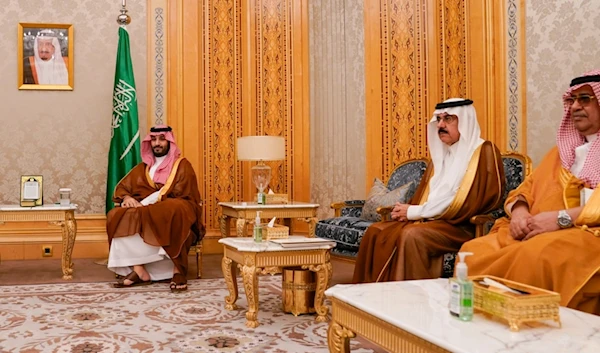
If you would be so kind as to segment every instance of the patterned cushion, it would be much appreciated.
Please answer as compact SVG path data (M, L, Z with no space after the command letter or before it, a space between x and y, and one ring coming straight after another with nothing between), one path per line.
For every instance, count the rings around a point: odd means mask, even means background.
M427 167L427 163L423 161L412 161L412 162L402 165L396 168L392 173L387 183L388 190L393 190L410 182L414 182L410 191L411 191L407 197L409 199L412 197Z
M361 219L374 222L381 221L381 216L377 212L377 207L385 207L394 206L396 202L405 203L408 201L406 197L408 191L414 182L409 182L409 183L390 191L379 178L375 178L374 183L370 191L360 216Z
M336 247L334 249L334 253L345 253L345 255L356 256L362 237L367 229L373 222L364 220L356 217L336 217L319 221L316 225L315 233L318 237L333 240L337 243Z

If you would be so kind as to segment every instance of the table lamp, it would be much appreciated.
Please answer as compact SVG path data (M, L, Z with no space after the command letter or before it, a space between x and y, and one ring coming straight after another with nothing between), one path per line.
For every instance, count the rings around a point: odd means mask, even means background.
M237 158L241 161L257 161L258 163L251 168L251 173L253 182L258 190L257 200L258 204L265 204L265 191L271 179L271 168L263 162L266 161L285 160L285 141L284 137L274 136L246 136L237 138Z

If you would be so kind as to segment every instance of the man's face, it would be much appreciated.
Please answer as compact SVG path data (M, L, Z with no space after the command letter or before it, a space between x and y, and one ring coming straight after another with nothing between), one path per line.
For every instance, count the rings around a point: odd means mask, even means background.
M441 141L449 146L453 144L458 141L460 137L460 133L458 129L458 117L455 115L450 115L444 112L437 116L437 121L438 135Z
M585 85L572 92L570 97L565 100L567 104L570 104L570 109L571 117L574 123L575 128L584 136L597 133L600 129L600 107L598 103L598 99L590 86Z
M52 59L55 49L54 45L52 43L52 39L50 38L38 38L38 54L41 59L45 61Z
M162 134L155 136L151 136L151 146L155 157L161 157L166 155L169 151L170 145L168 140L166 140L165 136Z

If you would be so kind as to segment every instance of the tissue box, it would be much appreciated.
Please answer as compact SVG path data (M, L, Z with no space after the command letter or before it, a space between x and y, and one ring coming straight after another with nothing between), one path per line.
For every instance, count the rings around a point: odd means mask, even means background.
M559 314L560 294L555 292L500 278L492 276L472 276L474 291L474 307L475 309L495 316L507 321L511 331L518 331L521 323L530 321L551 320L557 322L559 327L561 326ZM529 293L521 295L503 291L494 287L490 287L480 283L485 277L492 279L518 291L523 291Z
M263 228L263 236L265 240L276 239L288 238L289 234L289 227L277 224L273 224L275 225L273 227L269 227L265 225Z
M266 204L285 204L289 203L289 199L287 194L265 194L266 196ZM254 200L254 202L257 202L257 195L255 195Z

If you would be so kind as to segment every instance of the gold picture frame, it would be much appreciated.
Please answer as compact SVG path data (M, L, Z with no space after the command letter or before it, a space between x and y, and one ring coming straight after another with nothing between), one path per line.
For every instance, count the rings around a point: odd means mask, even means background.
M39 175L21 175L20 202L20 207L28 207L43 206L43 176Z
M74 76L73 77L74 57L73 24L25 23L18 23L18 90L73 90ZM44 71L39 71L43 63ZM52 60L52 66L48 64Z

